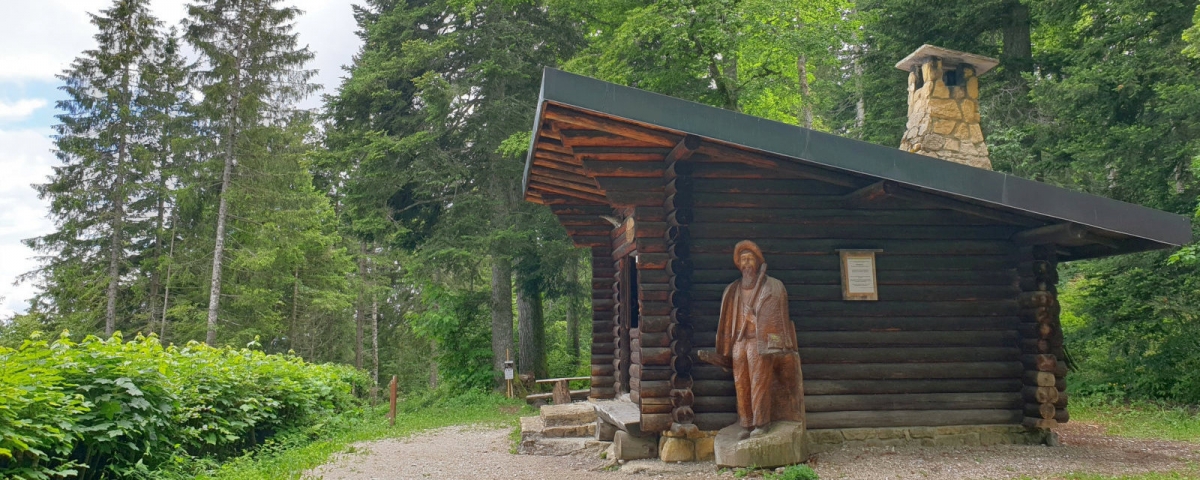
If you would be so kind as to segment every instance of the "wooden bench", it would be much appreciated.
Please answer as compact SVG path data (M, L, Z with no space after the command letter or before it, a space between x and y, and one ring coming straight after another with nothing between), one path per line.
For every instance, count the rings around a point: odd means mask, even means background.
M538 400L552 399L555 404L565 404L570 403L574 397L580 397L585 398L589 390L569 390L569 381L589 381L591 377L564 377L562 378L556 378L535 380L535 383L549 383L554 385L552 393L548 394L533 394L526 396L526 401L531 403Z

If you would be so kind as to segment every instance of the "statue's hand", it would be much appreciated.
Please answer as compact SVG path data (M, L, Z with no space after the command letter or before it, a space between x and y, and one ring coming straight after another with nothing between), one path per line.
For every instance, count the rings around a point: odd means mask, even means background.
M699 359L707 363L727 369L732 369L732 362L730 357L720 355L716 352L712 350L700 350L696 352Z

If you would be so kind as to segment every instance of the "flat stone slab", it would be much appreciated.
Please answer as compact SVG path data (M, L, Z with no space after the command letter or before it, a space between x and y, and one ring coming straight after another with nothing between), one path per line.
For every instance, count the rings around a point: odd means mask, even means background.
M629 401L613 400L602 400L593 402L595 413L600 419L633 436L643 436L640 427L640 411L637 405Z
M595 423L579 426L553 427L546 427L542 417L538 416L520 417L521 437L517 453L529 455L560 456L581 453L593 453L598 454L607 448L612 442L603 442L595 440Z
M809 459L804 425L799 422L778 421L771 424L764 435L738 440L743 429L735 424L720 430L714 441L715 464L719 467L753 467L768 468L803 463Z
M619 431L615 433L613 443L615 460L630 460L658 458L658 439L655 437L636 437L624 431Z
M591 403L583 402L558 405L549 405L541 407L540 411L540 415L546 427L582 426L590 423L594 423L597 419L597 415L595 409Z

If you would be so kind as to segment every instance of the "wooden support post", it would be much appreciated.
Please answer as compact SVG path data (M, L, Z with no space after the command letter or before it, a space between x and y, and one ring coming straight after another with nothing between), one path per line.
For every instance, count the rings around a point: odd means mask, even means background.
M389 384L389 400L390 404L388 417L390 426L395 426L395 421L397 409L397 399L398 377L394 374Z
M568 380L562 379L554 383L553 392L553 400L555 404L560 405L571 403L571 397Z

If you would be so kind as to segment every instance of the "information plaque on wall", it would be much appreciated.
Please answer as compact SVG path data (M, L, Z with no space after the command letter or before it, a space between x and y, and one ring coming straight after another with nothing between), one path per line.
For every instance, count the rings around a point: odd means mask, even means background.
M875 254L882 250L843 249L838 251L840 258L843 299L859 301L877 301L878 297L875 261Z

